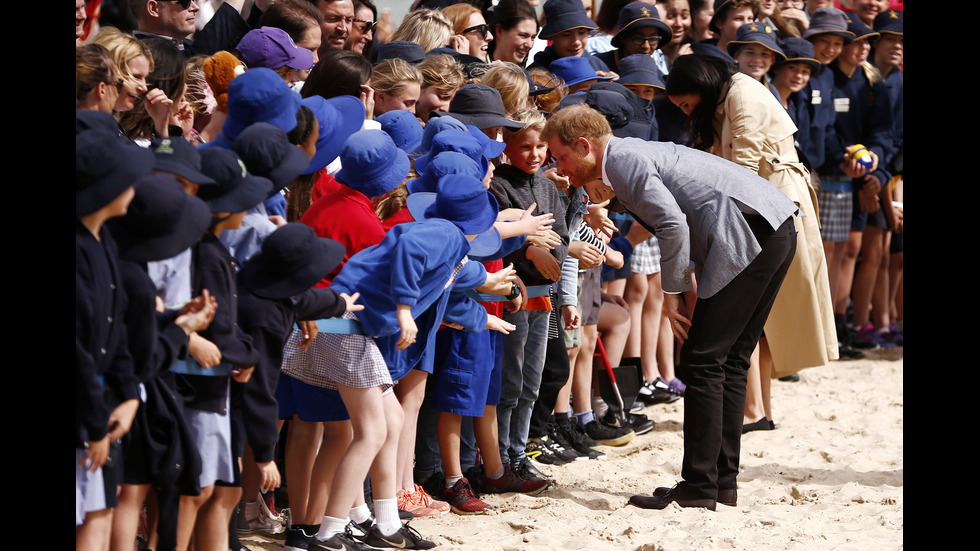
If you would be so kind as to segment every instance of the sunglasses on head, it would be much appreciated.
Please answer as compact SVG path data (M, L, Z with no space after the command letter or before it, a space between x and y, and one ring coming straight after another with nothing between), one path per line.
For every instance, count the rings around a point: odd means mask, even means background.
M486 24L480 24L464 29L461 34L467 34L473 31L479 30L481 36L485 36L489 31L489 26Z

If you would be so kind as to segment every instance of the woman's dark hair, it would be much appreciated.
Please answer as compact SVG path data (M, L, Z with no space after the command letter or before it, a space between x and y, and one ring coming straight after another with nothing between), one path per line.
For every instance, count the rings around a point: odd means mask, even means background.
M600 30L610 35L614 35L618 23L619 15L623 8L636 0L603 0L601 5L598 11L594 17L596 23Z
M174 47L170 40L153 37L141 37L140 40L145 43L153 58L153 71L146 77L148 90L159 89L170 99L174 102L175 109L183 95L186 81L185 70L185 59L181 52ZM151 139L153 122L146 111L143 98L141 99L133 110L123 113L120 122L129 132L131 137L135 139Z
M369 0L353 0L355 17L358 11L363 7L370 9L373 15L373 20L376 24L378 20L378 11L376 6ZM372 41L365 45L362 56L371 61L373 47L377 42L377 31L372 34Z
M713 120L715 110L727 94L735 69L729 62L714 56L698 53L690 55L679 56L672 67L666 82L666 92L668 96L695 94L700 97L700 102L692 111L687 120L692 136L692 147L703 150L711 149L716 137Z
M301 145L309 139L314 127L316 121L315 116L310 108L302 104L296 115L297 124L292 131L287 133L287 137L290 144L295 145Z
M259 21L260 26L268 26L282 29L296 42L302 42L309 28L324 24L323 15L315 5L305 0L282 0L272 5L267 11L263 13Z
M537 15L535 9L525 0L501 0L496 6L491 6L484 11L484 16L492 33L496 36L496 30L498 25L505 30L510 30L523 21L528 19L533 20L537 26ZM488 44L488 56L492 60L496 45L496 39Z
M360 86L366 84L371 77L372 69L370 62L362 56L352 51L345 50L329 49L311 71L301 91L301 95L305 98L315 95L330 98L342 95L348 95L360 97L361 91Z

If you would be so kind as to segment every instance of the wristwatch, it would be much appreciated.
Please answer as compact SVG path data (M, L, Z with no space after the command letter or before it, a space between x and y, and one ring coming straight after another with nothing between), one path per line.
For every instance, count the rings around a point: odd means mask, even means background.
M519 297L521 294L520 286L516 282L512 282L512 288L510 294L505 297L509 300L513 300Z

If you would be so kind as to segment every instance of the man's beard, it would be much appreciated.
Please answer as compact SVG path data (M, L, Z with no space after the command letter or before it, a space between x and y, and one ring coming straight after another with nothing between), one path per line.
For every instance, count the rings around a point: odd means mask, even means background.
M590 157L580 157L576 162L574 170L566 175L574 187L582 187L587 183L598 178L599 174L596 174L596 163L594 159Z

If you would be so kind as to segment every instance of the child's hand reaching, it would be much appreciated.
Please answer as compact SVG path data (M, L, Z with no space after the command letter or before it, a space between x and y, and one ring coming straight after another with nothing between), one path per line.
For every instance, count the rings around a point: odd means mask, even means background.
M365 306L361 304L356 303L360 295L356 291L351 297L345 293L339 293L340 297L345 301L346 305L346 312L352 312L364 310Z
M516 330L516 326L505 321L498 317L488 313L487 320L486 329L500 332L506 335L512 331Z
M527 241L533 245L542 248L550 250L561 244L561 237L554 231L549 229L542 236L534 235L528 237Z
M513 264L511 264L496 272L487 274L486 282L481 286L476 289L484 293L500 295L509 295L512 288L512 284L517 278Z
M237 368L231 371L230 376L237 382L242 384L247 383L250 379L256 367L252 366L247 368Z
M407 349L410 345L416 342L416 338L418 331L417 326L411 312L411 307L407 305L397 305L396 310L396 315L401 331L400 338L395 347L399 350Z
M263 463L257 463L260 476L260 486L261 490L268 492L280 487L281 483L281 475L274 461L271 461Z
M544 277L555 282L561 278L561 264L549 253L545 250L537 247L531 246L526 249L526 258L531 261L540 274Z
M192 357L204 368L210 368L219 364L221 360L221 353L218 347L214 344L196 333L190 334L189 351Z

